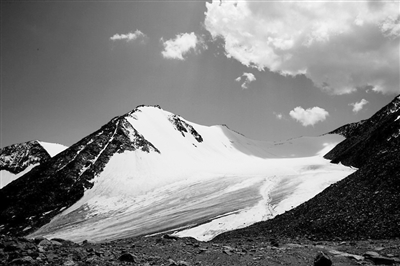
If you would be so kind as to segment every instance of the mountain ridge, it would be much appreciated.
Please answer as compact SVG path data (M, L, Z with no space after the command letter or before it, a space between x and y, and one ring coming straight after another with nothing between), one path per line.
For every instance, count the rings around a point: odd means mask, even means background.
M99 129L10 184L0 191L0 231L14 234L36 236L56 235L78 240L84 237L96 240L125 237L196 224L203 224L211 220L226 217L222 222L223 227L216 230L202 229L207 239L221 232L275 215L275 211L262 203L267 202L269 190L280 199L272 201L280 212L311 197L329 184L342 178L353 170L330 164L320 156L301 158L279 158L294 146L296 141L276 143L251 140L223 126L203 126L190 122L179 116L163 110L158 106L140 106L127 113L113 118ZM326 136L307 140L300 147L318 139L319 143L314 145L315 153L323 148L322 144L332 140ZM239 215L244 223L229 224L233 215ZM87 235L81 230L92 231L92 235ZM272 185L270 189L262 189L268 184ZM119 224L113 221L117 215L119 220ZM192 218L184 213L192 213ZM317 176L325 176L318 180ZM311 189L305 184L311 184ZM252 216L247 216L249 210Z
M400 96L396 96L390 103L383 107L370 118L357 123L352 123L341 127L331 132L332 133L339 133L344 132L343 135L347 135L346 139L325 155L325 159L329 159L334 163L341 163L359 168L369 161L369 158L380 155L388 150L396 150L400 145L400 138L398 138L400 134Z
M30 165L40 163L49 160L51 157L47 150L36 140L33 140L25 142L11 145L0 149L0 170L6 170L14 174L18 174L24 170Z
M398 138L400 130L400 96L396 96L389 104L382 108L370 118L360 123L351 123L330 132L339 133L348 137L323 156L333 162L359 167L357 171L327 188L312 199L287 212L277 216L273 219L255 224L249 227L225 233L216 237L215 241L229 241L233 239L254 237L261 235L272 237L307 238L314 240L354 240L377 239L392 239L400 237L400 208L398 204L400 200L400 138Z
M2 223L6 223L14 229L8 229L7 225L2 227L13 233L17 233L24 229L24 234L46 223L53 217L63 209L68 207L82 197L85 189L91 188L90 180L99 172L100 172L109 159L111 154L115 152L120 152L124 149L133 149L140 148L145 151L157 150L152 144L147 141L134 129L129 127L124 121L126 114L112 119L98 130L79 141L67 149L52 158L46 158L45 162L25 175L23 179L19 179L5 187L0 192L0 209L1 213L0 220ZM20 220L26 217L35 216L36 213L46 213L44 218L36 219L35 223L28 225ZM8 210L4 202L15 202L12 210ZM128 130L133 130L134 138L132 143L128 135ZM33 184L32 189L22 185L24 181ZM65 198L65 190L71 196L70 199ZM99 158L95 158L92 153L96 154L100 152ZM47 197L37 197L38 194L47 195ZM95 145L90 145L96 140ZM47 184L42 186L43 181ZM25 226L19 225L21 222Z
M66 146L59 144L46 142L38 140L29 141L11 145L0 149L0 170L1 180L0 189L28 172L33 168L49 160L53 157L67 148Z

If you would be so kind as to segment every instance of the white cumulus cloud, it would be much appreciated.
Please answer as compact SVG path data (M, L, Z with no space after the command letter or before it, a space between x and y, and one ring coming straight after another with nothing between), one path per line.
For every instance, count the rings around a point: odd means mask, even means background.
M186 33L178 34L175 39L172 39L164 41L162 37L161 40L163 43L164 49L162 52L163 57L166 58L173 59L184 60L184 55L185 55L191 51L198 51L197 47L200 45L201 41L195 34L194 32L190 33Z
M353 106L353 112L357 113L358 112L363 109L364 105L365 105L370 102L366 101L368 100L363 99L359 102L351 103L349 105Z
M382 1L310 1L306 0L288 1L212 0L211 4L207 1L204 25L211 34L213 38L222 37L225 42L224 46L226 56L237 60L248 67L253 67L261 70L266 69L286 75L304 74L313 81L316 86L336 94L350 93L359 88L373 87L375 92L390 93L399 93L400 2L394 0Z
M294 108L294 110L290 111L289 115L294 119L299 122L304 126L315 125L316 123L324 121L329 114L327 111L322 108L318 107L308 108L310 109L305 109L299 106L299 107Z
M240 82L241 82L243 76L244 80L241 86L243 90L244 89L247 89L249 84L257 79L255 78L254 74L250 73L248 73L244 72L242 75L235 79L235 81Z
M132 32L125 34L116 34L109 38L114 41L120 40L124 40L128 42L133 41L139 39L143 40L148 37L144 34L144 33L139 30L136 30L136 31L132 33Z

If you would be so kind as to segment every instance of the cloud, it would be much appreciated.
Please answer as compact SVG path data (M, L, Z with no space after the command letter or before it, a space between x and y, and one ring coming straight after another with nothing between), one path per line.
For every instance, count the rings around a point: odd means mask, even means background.
M327 111L322 108L318 107L316 107L310 108L305 110L305 109L301 107L297 107L293 109L295 110L290 111L289 115L294 119L299 122L304 126L315 125L316 123L324 121L329 114Z
M138 30L136 30L136 31L132 33L132 32L125 34L116 34L109 38L113 41L122 40L126 40L124 41L130 42L139 39L141 39L143 43L147 37L145 34Z
M190 33L186 33L178 34L175 39L172 39L165 41L161 38L164 46L164 50L162 52L163 57L166 58L173 59L184 60L184 56L191 51L195 52L199 51L198 47L201 47L202 41L196 36L194 32Z
M272 113L275 115L276 119L281 120L283 119L283 114L274 112Z
M359 102L351 103L348 105L353 106L353 112L356 113L363 109L363 106L367 104L368 103L370 103L367 100L363 99Z
M243 77L244 77L244 81L241 86L243 90L244 89L247 89L249 84L257 79L255 77L252 73L248 73L244 72L242 75L235 79L235 81L240 82L242 78Z
M244 65L262 70L266 69L286 75L293 75L303 74L313 81L316 86L335 94L351 93L357 89L364 89L372 86L375 92L390 93L398 93L399 81L400 9L400 3L395 1L290 1L254 1L240 0L234 1L212 0L211 4L207 1L204 25L214 39L220 37L224 39L224 47L226 56L237 60Z

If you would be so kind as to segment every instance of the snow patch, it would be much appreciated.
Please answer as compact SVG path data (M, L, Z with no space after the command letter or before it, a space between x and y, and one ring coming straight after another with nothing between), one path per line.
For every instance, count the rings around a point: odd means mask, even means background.
M61 144L54 143L50 143L42 141L37 141L48 153L51 157L55 157L54 156L68 148L68 147Z
M9 172L5 170L1 170L0 173L0 189L1 189L13 181L17 179L27 173L32 169L38 165L40 164L34 164L29 166L26 169L21 172L17 174L14 174Z

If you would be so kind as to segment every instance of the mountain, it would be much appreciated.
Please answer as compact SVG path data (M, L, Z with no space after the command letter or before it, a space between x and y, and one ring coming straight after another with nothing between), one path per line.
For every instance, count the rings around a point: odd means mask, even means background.
M332 131L331 133L341 134L346 137L346 140L342 142L327 154L324 157L333 161L332 162L336 163L340 162L346 165L351 165L357 167L361 167L373 159L390 151L395 152L400 148L400 95L376 113L369 119L356 123L349 124Z
M5 186L9 183L30 171L33 167L45 162L58 153L62 151L68 147L58 144L44 142L42 141L34 140L26 142L12 145L0 149L0 168L1 182L0 189Z
M400 124L400 96L397 96L394 100L380 110L369 119L356 123L352 123L331 131L347 137L324 156L334 162L353 166L360 168L358 170L344 179L332 185L312 199L285 213L271 220L255 224L247 228L227 233L216 237L220 240L224 240L264 235L268 237L305 237L317 240L323 240L392 239L400 237Z
M74 241L102 241L156 233L166 231L173 231L180 236L191 236L203 240L208 240L223 232L247 226L253 223L271 218L313 197L325 188L352 173L354 169L331 163L321 156L343 138L331 135L294 139L276 142L262 142L249 139L225 126L202 126L186 120L180 116L163 110L158 106L139 106L130 112L114 118L99 129L35 168L7 186L0 191L0 234L8 234L65 238Z

